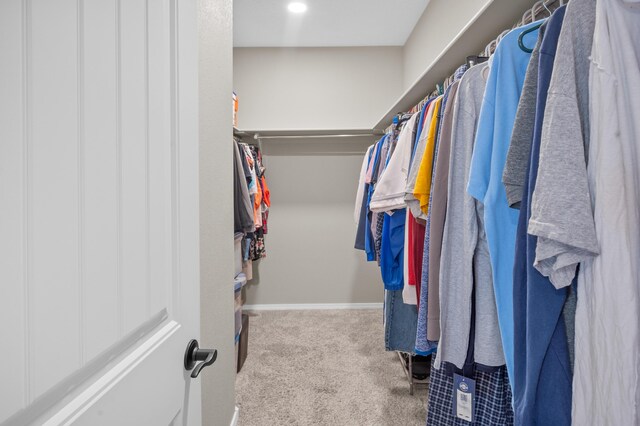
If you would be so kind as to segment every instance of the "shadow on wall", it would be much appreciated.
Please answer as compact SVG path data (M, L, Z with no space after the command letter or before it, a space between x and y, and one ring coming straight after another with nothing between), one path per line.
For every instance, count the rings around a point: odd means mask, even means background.
M379 295L379 300L372 300L371 303L381 303L384 299L384 288L379 270L376 262L367 262L365 253L359 250L354 250L357 256L356 267L353 272L351 282L357 284L351 288L351 297L353 302L359 302L365 289L362 289L363 286L376 288ZM367 289L366 294L371 294L376 292L375 290Z
M250 292L255 289L253 287L260 285L260 260L252 262L253 271L252 274L252 278L242 289L242 300L244 304L247 300L247 292Z

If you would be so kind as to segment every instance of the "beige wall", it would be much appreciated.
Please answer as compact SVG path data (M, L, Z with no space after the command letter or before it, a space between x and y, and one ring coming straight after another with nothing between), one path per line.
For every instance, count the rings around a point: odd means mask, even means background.
M425 10L408 39L403 49L403 91L412 86L415 82L434 61L444 49L485 5L493 0L457 0L453 2L446 0L431 0ZM464 58L460 58L460 63L464 62ZM496 28L493 32L500 32ZM477 52L468 52L472 54Z
M232 291L233 269L233 235L232 124L231 98L232 84L232 0L199 0L199 33L200 151L200 201L201 307L201 347L218 349L218 358L214 365L204 370L200 377L202 385L202 416L204 425L226 426L230 424L235 408L234 304Z
M239 119L239 128L254 130L341 129L370 128L376 118L382 115L396 99L402 90L402 47L343 47L339 48L234 48L234 89L238 95L240 104Z
M480 11L484 12L434 74L446 76L462 63L466 55L476 53L503 28L509 27L534 0L457 0L454 5L444 0L431 0L404 47L282 48L234 48L234 87L240 98L240 128L249 130L370 129L394 104L406 89L415 82ZM382 286L377 265L364 261L363 253L353 249L355 230L352 215L358 173L364 150L360 139L265 141L267 173L273 192L273 205L266 242L268 258L260 262L256 279L246 290L247 304L259 304L381 302ZM430 85L418 94L423 96L434 87ZM357 150L361 155L343 155Z
M457 0L454 14L450 3L445 0L431 0L404 46L390 47L268 48L234 48L234 88L240 99L239 128L249 130L370 129L407 88L411 87L447 46L484 7L494 0ZM490 27L487 31L487 38L500 31Z
M246 288L246 304L364 303L377 303L383 301L383 287L377 264L365 262L364 252L353 249L356 230L353 215L358 176L364 152L371 142L370 138L353 138L348 140L292 141L285 143L271 140L263 145L268 180L272 196L272 203L266 239L267 258L260 261L255 279Z

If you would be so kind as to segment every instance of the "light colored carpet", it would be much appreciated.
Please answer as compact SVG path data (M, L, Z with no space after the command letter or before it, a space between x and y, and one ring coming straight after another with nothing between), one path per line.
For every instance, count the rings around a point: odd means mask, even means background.
M427 389L417 389L413 396L409 395L408 384L397 355L384 350L384 331L381 310L334 310L312 311L264 311L250 314L248 357L236 382L237 403L240 408L239 426L317 425L372 426L400 425L405 426L425 426Z

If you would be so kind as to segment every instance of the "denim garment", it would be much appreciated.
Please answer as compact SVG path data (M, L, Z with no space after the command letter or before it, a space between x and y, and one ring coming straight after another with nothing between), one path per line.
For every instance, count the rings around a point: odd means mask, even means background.
M539 161L542 124L557 45L565 11L564 7L557 10L548 21L540 49L536 113L531 150L521 204L516 240L516 255L514 267L514 317L515 333L514 408L517 425L571 425L572 389L572 379L565 324L562 312L567 296L567 288L558 289L533 266L536 252L537 237L527 234L527 227L531 213L531 198L535 187Z
M416 337L417 309L416 305L410 305L403 303L402 290L388 291L385 291L385 302L384 306L385 314L385 346L387 351L399 351L411 354L414 354L415 341Z

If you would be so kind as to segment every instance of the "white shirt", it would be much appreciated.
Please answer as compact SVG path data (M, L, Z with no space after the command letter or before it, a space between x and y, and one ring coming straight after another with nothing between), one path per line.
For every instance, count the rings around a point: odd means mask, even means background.
M355 201L354 220L357 226L360 219L360 214L364 192L366 174L368 166L369 158L370 153L374 146L375 145L371 145L367 150L363 160L359 177L359 182Z
M414 114L407 122L400 133L395 149L386 168L378 181L370 203L370 210L373 212L388 212L399 209L405 208L406 204L404 199L412 150L413 129L419 114Z
M590 424L640 425L640 290L640 59L640 1L598 0L596 6L596 20L590 72L590 141L587 171L596 232L601 255L581 263L578 284L578 302L576 314L576 351L573 391L572 423L576 425Z

